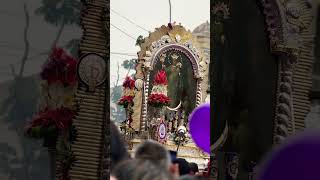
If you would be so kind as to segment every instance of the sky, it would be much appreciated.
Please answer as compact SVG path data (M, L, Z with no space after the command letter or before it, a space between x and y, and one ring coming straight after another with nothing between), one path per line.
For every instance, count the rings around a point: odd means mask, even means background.
M134 45L138 36L141 35L145 37L149 35L148 31L154 31L154 29L163 25L167 25L169 21L169 1L167 0L110 0L110 5L111 9L110 16L110 51L113 53L124 53L134 55L139 51L139 47ZM210 21L210 0L171 0L172 10L172 22L176 21L177 23L181 23L186 29L193 30L199 25L207 21ZM110 75L110 85L114 87L117 77L117 65L121 65L124 60L134 58L137 56L127 56L115 54L111 54L110 63L111 68ZM127 71L123 67L120 71L119 81L118 85L122 83ZM126 18L135 23L134 25L125 19ZM126 33L121 32L120 29Z

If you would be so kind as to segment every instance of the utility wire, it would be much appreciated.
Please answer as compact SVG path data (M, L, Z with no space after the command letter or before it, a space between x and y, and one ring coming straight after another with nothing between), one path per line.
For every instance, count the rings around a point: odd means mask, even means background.
M169 23L171 24L172 19L172 15L171 4L171 0L169 0Z
M124 16L112 9L110 9L111 11L124 19L133 24L139 28L149 33L149 31L143 27L137 24L131 20Z
M114 25L110 23L111 25L112 26L117 29L124 34L136 41L137 39L132 36L123 30Z
M135 54L126 53L116 52L110 52L110 54L122 55L134 57L137 57L137 55Z

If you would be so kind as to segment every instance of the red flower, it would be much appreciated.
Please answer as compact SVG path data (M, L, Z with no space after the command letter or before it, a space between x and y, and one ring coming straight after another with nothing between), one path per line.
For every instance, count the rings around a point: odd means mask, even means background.
M118 103L120 105L124 106L125 109L126 107L127 109L128 105L133 104L133 101L134 97L132 96L122 96Z
M154 85L166 85L168 84L167 79L166 72L163 70L160 71L155 75L154 82L153 81Z
M76 59L75 59L69 55L61 48L55 48L50 56L48 63L46 63L43 67L41 74L40 74L42 79L47 81L49 83L47 84L57 83L61 83L66 86L73 85L77 82L76 73L76 67L77 63Z
M165 106L169 105L170 100L171 99L166 96L167 95L161 94L157 94L156 92L155 94L151 94L148 98L148 104L150 104L152 106L158 107Z
M27 124L27 133L28 133L33 129L31 128L40 127L46 129L53 126L54 127L59 131L63 131L69 128L72 124L72 120L75 115L74 111L68 108L64 107L59 107L61 108L53 109L49 110L51 109L46 108L42 111L41 111L33 118L31 122Z
M133 79L129 76L127 76L123 84L124 89L125 88L134 89L135 85L135 80Z

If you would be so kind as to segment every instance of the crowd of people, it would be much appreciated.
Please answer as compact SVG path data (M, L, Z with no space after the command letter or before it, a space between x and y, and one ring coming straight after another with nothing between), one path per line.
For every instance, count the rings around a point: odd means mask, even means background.
M131 157L126 148L125 144L119 131L117 127L113 123L111 126L111 172L110 179L113 180L205 180L209 178L207 173L200 173L197 164L192 162L188 162L182 158L173 158L168 150L161 144L155 141L151 140L147 140L140 144L136 149L134 153L133 157Z

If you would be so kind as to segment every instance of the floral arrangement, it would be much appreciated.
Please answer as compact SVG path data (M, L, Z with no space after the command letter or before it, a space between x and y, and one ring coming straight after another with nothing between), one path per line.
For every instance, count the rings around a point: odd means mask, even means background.
M133 115L132 107L134 103L135 89L135 80L129 76L127 76L124 81L122 87L123 85L123 91L122 96L118 102L118 106L119 105L123 106L126 110L126 118L128 118L124 122L122 126L122 129L126 130L124 131L129 133L131 132L134 132L134 130L131 125L132 121L132 113Z
M49 85L55 83L60 83L64 85L65 86L71 86L75 85L77 81L76 70L77 63L76 59L71 56L65 52L62 48L54 48L53 52L52 53L49 58L49 61L44 65L40 75L42 80L46 80L47 81Z
M65 131L65 130L70 128L72 124L72 120L75 114L75 113L72 109L64 107L59 107L61 108L54 109L50 109L46 108L38 113L39 114L35 115L31 122L30 121L27 125L26 133L29 137L38 138L42 138L46 136L52 136L57 133L60 132Z
M39 110L40 110L26 126L26 132L27 136L35 138L42 138L63 132L71 128L72 124L72 120L75 114L73 103L74 94L77 81L76 74L76 67L77 63L76 59L67 54L67 52L61 48L53 48L53 50L48 62L44 65L40 75L43 81L41 89L42 93Z
M118 105L120 105L124 107L124 108L128 108L131 105L133 105L134 93L135 84L135 80L128 76L123 83L123 95L118 102Z
M162 70L158 72L155 76L153 84L156 85L167 85L168 83L166 73L164 70Z
M162 94L154 93L156 94L151 94L148 98L148 103L154 107L158 107L167 106L169 105L170 100L166 95Z
M49 57L49 61L44 65L40 74L42 80L41 87L41 93L39 107L39 112L35 114L31 121L27 123L25 132L26 136L33 138L44 138L44 146L49 148L49 151L56 151L58 156L63 156L59 161L61 165L59 170L61 175L59 177L60 180L69 180L70 178L68 174L72 164L76 160L71 149L70 150L70 145L76 139L77 135L76 128L71 124L76 113L75 111L76 107L74 103L74 96L77 85L77 73L76 75L77 60L71 56L64 50L57 47L53 49L52 53Z
M166 73L163 69L156 74L153 82L153 86L152 91L148 98L148 104L151 106L155 107L159 107L168 106L170 101L170 98L167 97L167 85L168 83Z
M129 107L128 106L133 104L133 98L135 97L131 96L122 96L119 101L118 104L124 107L125 108Z
M135 80L130 77L131 76L127 76L125 79L125 81L123 83L123 87L125 88L134 89L135 85Z

